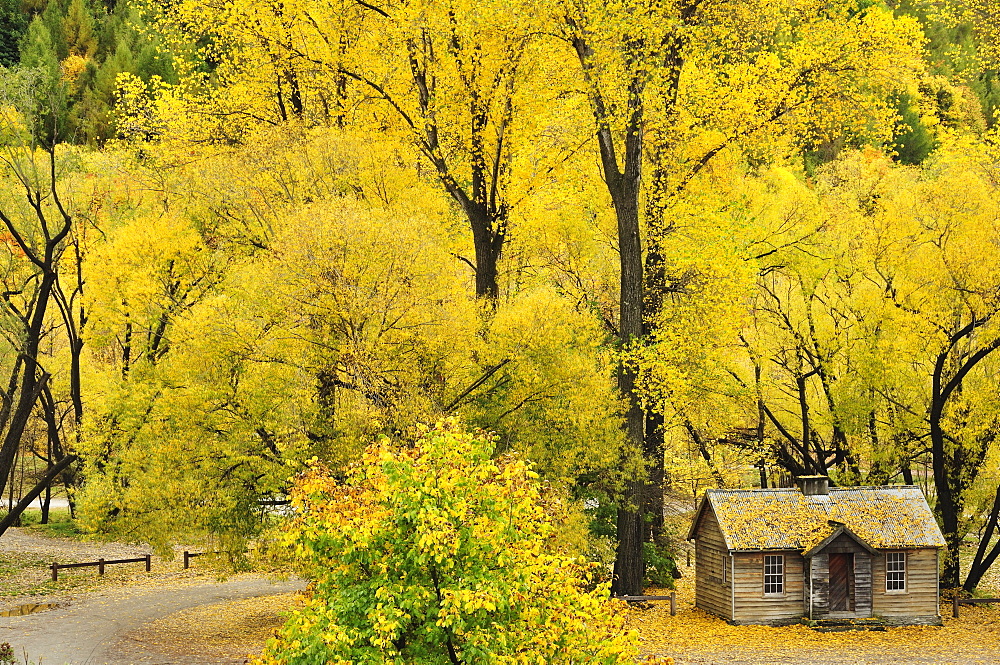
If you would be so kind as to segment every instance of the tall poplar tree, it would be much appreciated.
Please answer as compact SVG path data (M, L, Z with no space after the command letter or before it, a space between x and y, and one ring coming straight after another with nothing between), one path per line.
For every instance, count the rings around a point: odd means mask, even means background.
M617 216L621 268L619 337L624 352L643 341L657 317L665 294L677 289L677 275L671 274L668 250L671 206L698 174L726 149L780 133L809 136L866 127L873 115L885 133L891 131L891 113L885 113L884 96L918 65L919 31L912 20L894 18L888 10L875 6L859 12L855 2L801 3L794 8L766 0L739 4L721 0L679 0L667 3L628 2L612 6L581 0L563 3L564 37L577 56L594 115L597 147L604 179ZM619 389L627 401L626 430L633 452L642 458L647 471L627 484L617 519L619 541L612 592L628 595L640 593L644 567L642 547L651 538L650 527L661 521L663 469L662 406L644 398L637 389L637 371L625 361L618 372ZM848 105L847 99L865 101Z

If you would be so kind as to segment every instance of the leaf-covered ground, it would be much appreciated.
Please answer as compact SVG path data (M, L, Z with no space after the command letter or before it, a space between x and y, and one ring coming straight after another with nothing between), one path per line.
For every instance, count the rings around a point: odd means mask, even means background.
M950 605L942 605L945 627L894 628L883 632L819 633L804 626L780 627L734 626L694 608L694 568L683 567L684 577L678 584L678 616L670 617L668 603L654 603L650 609L631 609L629 623L639 631L644 653L673 656L678 665L734 664L817 665L850 663L949 664L968 665L1000 662L1000 608L963 607L961 619L950 619ZM123 662L241 663L244 655L258 651L282 620L280 614L295 605L292 593L206 605L176 612L133 631L114 647ZM22 602L42 602L58 597L72 602L100 589L125 586L136 588L204 583L208 569L179 571L180 562L154 562L153 574L126 566L99 579L91 568L87 572L71 571L56 586L46 580L51 558L93 560L95 553L125 555L128 546L100 544L50 538L23 530L10 530L0 541L0 594L3 608ZM993 570L986 580L989 595L993 595L998 578Z
M639 630L644 653L675 657L676 665L697 664L739 665L744 664L780 665L873 664L891 663L908 664L991 664L1000 662L1000 608L963 607L960 620L950 618L950 605L942 604L944 627L913 627L891 628L883 632L863 632L821 633L802 625L783 627L749 626L731 626L724 621L694 608L693 569L685 569L685 576L678 585L678 614L670 617L668 602L657 602L649 609L630 610L630 625ZM649 592L669 593L663 590Z
M181 611L147 624L127 635L116 645L112 655L120 662L138 662L211 663L215 665L243 663L246 656L260 652L266 641L284 621L281 615L295 604L296 593L285 593L200 606Z
M215 572L207 562L200 559L188 570L183 570L179 554L170 561L153 555L151 573L146 573L142 563L107 566L104 577L98 576L97 569L92 567L60 570L58 582L52 582L50 566L52 562L67 563L96 561L100 556L109 559L139 557L150 551L148 547L120 543L88 542L66 537L55 537L36 528L11 528L0 537L0 611L25 603L46 602L66 602L80 594L109 588L177 583L187 580L196 583L206 577L214 577Z

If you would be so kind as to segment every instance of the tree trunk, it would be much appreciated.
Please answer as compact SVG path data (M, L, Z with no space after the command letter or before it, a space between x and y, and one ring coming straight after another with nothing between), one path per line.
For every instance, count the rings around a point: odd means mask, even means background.
M494 300L499 296L498 275L498 267L505 238L505 222L481 206L469 203L466 212L472 230L476 261L475 270L475 285L477 297Z
M1000 486L998 486L993 504L985 530L963 586L963 590L969 593L974 591L984 575L995 561L1000 551L1000 542L987 554L990 542L998 524L998 516L1000 516Z
M958 516L960 508L952 501L942 502L939 496L936 507L941 520L942 529L946 542L946 552L942 571L941 584L943 588L956 588L960 586L960 556L962 541L959 533Z
M645 570L643 546L646 530L641 510L642 497L645 483L637 480L627 480L623 498L618 507L616 525L618 543L616 551L611 592L612 596L629 595L641 595ZM625 503L634 500L635 504Z
M993 434L988 434L989 440L978 440L972 445L965 443L959 438L946 436L943 426L945 410L951 395L961 391L963 380L973 368L1000 346L1000 337L982 346L974 353L962 355L957 360L951 356L960 341L972 338L977 329L989 322L990 316L982 319L973 318L971 322L951 335L948 344L937 356L932 374L931 398L928 418L930 434L934 483L937 496L936 508L947 545L947 551L940 584L948 589L960 587L960 553L964 534L960 529L965 503L965 493L977 477Z
M25 330L25 340L21 350L25 365L20 384L18 398L9 423L7 431L0 449L0 492L4 490L12 469L11 465L34 406L48 377L38 366L37 360L40 342L48 304L51 296L56 276L48 267L42 276L30 321ZM47 257L49 267L52 261L51 257Z
M51 501L51 482L45 485L45 492L41 507L41 513L40 524L45 525L49 523L49 516ZM52 469L50 465L48 469Z
M618 229L620 264L620 341L623 349L640 341L643 331L643 300L642 296L643 272L638 212L638 166L634 180L623 174L606 174L618 220ZM647 531L643 511L648 506L646 478L637 478L626 483L625 492L618 510L618 544L611 591L615 595L641 595L645 568L642 547ZM622 362L618 374L618 389L628 405L625 417L625 428L628 450L634 454L641 454L645 463L645 416L635 389L636 375L634 369Z
M666 479L664 459L665 455L664 427L665 421L663 414L648 408L645 414L645 424L643 457L647 465L648 483L644 510L648 524L648 535L646 540L662 545L666 545L664 530L664 488Z
M43 478L37 482L33 489L24 496L21 500L0 522L0 537L9 528L15 525L19 520L21 515L40 494L54 479L74 461L77 459L75 455L70 455L65 457L58 463L49 469Z
M590 99L597 129L597 139L603 176L615 210L620 264L619 341L622 350L641 341L644 332L643 259L640 235L639 204L640 172L642 153L643 92L645 85L645 74L639 66L634 67L628 84L627 117L621 166L610 124L610 114L595 74L594 53L587 41L583 21L567 17L569 27L575 32L572 43L591 93ZM648 530L644 512L648 507L648 472L627 481L619 501L616 524L618 541L611 591L612 595L641 595L645 569L643 545ZM636 378L635 369L623 361L618 368L617 382L620 394L627 405L625 415L626 455L640 456L646 465L645 415L635 390Z

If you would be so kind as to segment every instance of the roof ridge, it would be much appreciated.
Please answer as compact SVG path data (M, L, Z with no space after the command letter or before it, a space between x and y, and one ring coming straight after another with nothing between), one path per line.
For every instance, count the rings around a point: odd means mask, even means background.
M882 485L878 486L830 486L829 491L868 490L889 490L912 489L921 489L915 485Z
M899 485L861 486L830 486L828 491L876 490L891 490L912 489L923 490L918 486L897 484ZM793 488L706 488L706 492L716 493L721 492L794 492L801 493L800 489L792 487ZM816 496L814 495L802 495L805 496Z
M705 492L750 492L748 491L757 492L799 492L798 488L707 488Z

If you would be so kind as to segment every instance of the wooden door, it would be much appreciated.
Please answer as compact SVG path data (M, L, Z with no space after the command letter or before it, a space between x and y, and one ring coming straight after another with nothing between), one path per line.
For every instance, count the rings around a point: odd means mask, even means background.
M854 553L829 553L829 612L849 612L854 611Z

